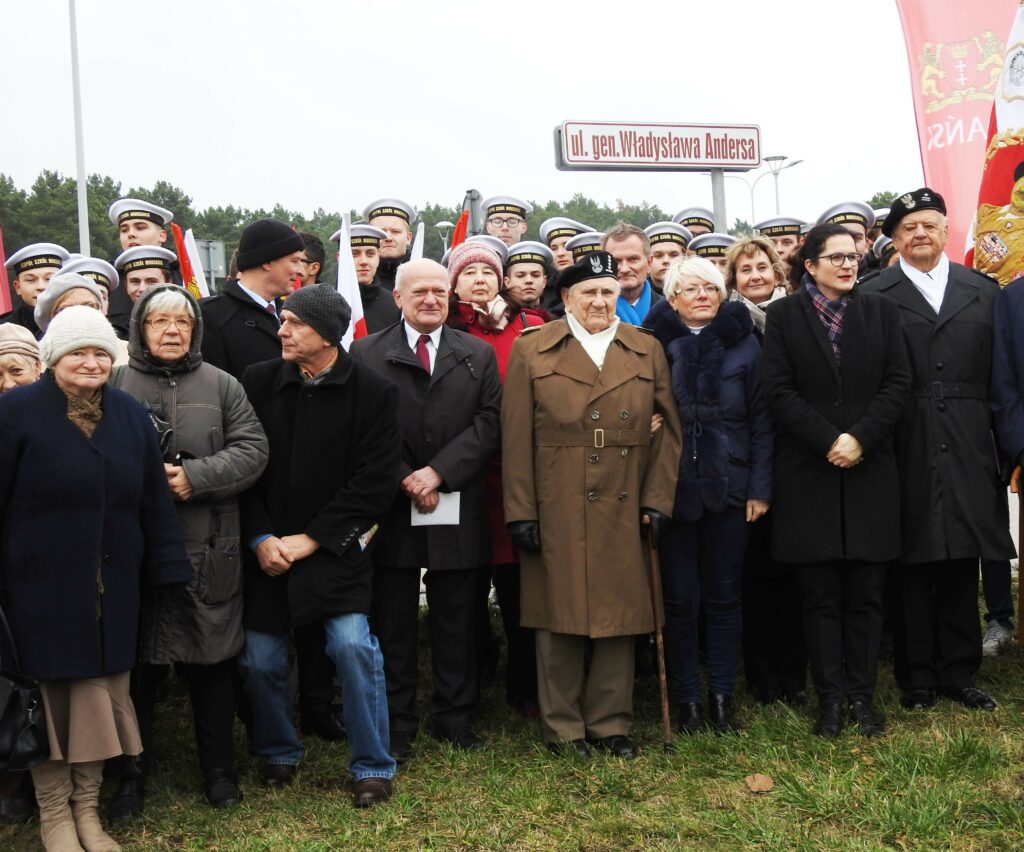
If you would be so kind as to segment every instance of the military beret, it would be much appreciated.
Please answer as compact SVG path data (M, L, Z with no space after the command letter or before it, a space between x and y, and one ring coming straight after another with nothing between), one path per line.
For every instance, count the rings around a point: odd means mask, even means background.
M947 210L943 196L927 187L922 187L912 192L904 194L891 203L890 210L882 229L884 235L891 237L900 221L908 214L930 209L936 210L945 215Z
M617 280L617 264L613 256L608 252L599 250L586 254L572 265L561 272L558 283L561 288L570 288L576 284L589 280L600 278L611 278Z

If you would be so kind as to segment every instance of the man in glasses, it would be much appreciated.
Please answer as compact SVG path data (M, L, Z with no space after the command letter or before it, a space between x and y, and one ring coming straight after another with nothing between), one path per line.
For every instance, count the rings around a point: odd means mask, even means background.
M533 208L528 202L506 195L489 197L482 203L486 214L485 227L486 233L501 240L507 247L525 239L528 228L526 217L532 212Z
M324 265L325 255L325 249L322 241L316 234L305 232L300 232L300 236L304 244L304 249L300 258L303 268L303 273L301 277L301 287L319 283L319 277Z
M1000 288L989 277L949 260L943 251L947 240L946 204L940 195L925 186L894 200L882 231L894 241L901 260L861 285L864 290L882 293L898 303L914 378L908 406L895 437L901 479L902 557L893 570L897 594L894 635L897 680L903 692L902 703L908 709L928 709L941 693L971 709L993 710L997 703L973 683L983 655L977 605L979 559L1005 560L1013 557L1006 498L992 436L989 394L993 339L993 308Z

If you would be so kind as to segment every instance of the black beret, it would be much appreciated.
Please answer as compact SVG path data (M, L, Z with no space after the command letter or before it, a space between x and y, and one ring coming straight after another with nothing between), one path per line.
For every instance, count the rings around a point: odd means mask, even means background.
M936 210L945 215L947 210L943 197L926 186L912 192L902 195L891 203L890 211L882 227L882 233L891 238L901 219L911 213L931 209Z
M614 258L608 251L595 251L586 254L571 266L561 272L558 279L559 288L569 288L584 281L604 277L610 277L617 280L617 264Z

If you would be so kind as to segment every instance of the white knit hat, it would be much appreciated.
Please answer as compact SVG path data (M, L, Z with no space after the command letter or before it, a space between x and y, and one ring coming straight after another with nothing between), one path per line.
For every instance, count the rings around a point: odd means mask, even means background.
M109 353L112 359L117 358L118 340L111 325L99 310L83 305L75 305L60 311L51 321L45 335L40 342L40 357L48 367L53 367L63 356L76 349L87 347L93 347L102 349Z

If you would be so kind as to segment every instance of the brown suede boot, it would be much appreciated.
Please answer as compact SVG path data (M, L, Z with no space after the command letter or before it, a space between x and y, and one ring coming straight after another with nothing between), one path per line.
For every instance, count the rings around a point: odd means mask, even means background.
M71 776L73 787L71 797L73 818L79 839L87 852L119 852L121 848L104 830L100 822L98 805L103 777L103 761L71 764Z
M83 852L77 833L69 803L73 789L70 766L65 761L51 760L43 763L31 770L40 816L40 831L43 844L46 852Z

